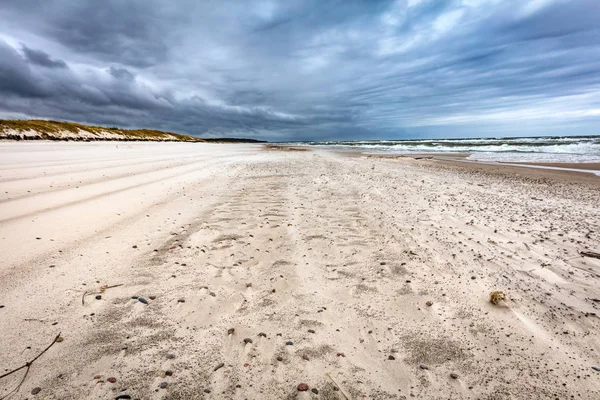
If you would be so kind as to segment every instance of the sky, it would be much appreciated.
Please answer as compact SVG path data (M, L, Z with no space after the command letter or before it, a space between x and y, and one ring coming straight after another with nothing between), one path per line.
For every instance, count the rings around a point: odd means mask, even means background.
M96 125L156 129L207 137L246 137L275 141L298 140L336 140L600 134L600 0L279 0L0 0L0 118L37 118L73 121Z

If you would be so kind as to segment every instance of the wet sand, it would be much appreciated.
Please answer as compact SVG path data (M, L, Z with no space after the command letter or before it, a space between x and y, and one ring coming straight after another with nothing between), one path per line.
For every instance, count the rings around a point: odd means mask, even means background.
M588 174L430 159L345 156L325 150L283 151L247 144L123 143L34 143L0 143L0 376L37 356L60 332L63 339L35 361L15 398L64 399L110 399L122 394L141 399L363 399L443 398L496 399L600 398L600 357L600 260L579 255L579 251L598 250L600 239L600 177ZM18 386L22 371L0 380L0 398ZM495 306L488 301L493 290L505 291L506 300ZM308 384L308 392L297 391L300 383Z

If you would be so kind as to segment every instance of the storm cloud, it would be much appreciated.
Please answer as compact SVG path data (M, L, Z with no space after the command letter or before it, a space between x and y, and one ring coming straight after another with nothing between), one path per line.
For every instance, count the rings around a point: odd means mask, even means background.
M600 117L600 3L596 0L396 0L279 1L111 0L5 0L0 3L0 117L61 119L110 126L154 128L202 136L232 136L282 140L540 135L549 134L597 134Z

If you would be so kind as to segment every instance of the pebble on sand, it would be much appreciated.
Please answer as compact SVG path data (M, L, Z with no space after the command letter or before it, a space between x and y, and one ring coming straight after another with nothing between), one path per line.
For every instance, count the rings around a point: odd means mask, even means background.
M450 376L452 379L458 379L459 375L458 377L458 374L454 373L451 373Z
M313 333L314 335L315 331L316 330L311 329L308 330L309 333Z
M293 342L292 341L288 341L287 340L286 345L293 345Z
M138 301L144 304L148 304L148 301L144 298L140 297L139 296Z
M95 298L97 300L101 300L102 298L102 296L100 295L96 295Z
M156 298L156 296L152 295L153 296L149 296L150 301L151 300L155 300Z
M424 364L420 364L419 367L419 368L424 370L428 370L428 366Z
M35 387L37 388L32 389L31 394L33 395L37 395L41 390L41 388L39 387Z
M309 386L308 385L304 383L300 383L297 387L297 390L300 391L307 391L309 390Z
M159 387L162 389L164 389L168 387L168 383L167 382L164 382L160 383Z
M106 380L111 383L116 383L117 379L113 377L110 377Z
M426 304L428 307L432 306L433 304L433 302L431 301L427 301Z
M235 328L229 328L228 331L228 335L230 335L234 333L235 332Z
M318 394L319 392L317 388L312 388L311 390L314 394Z
M171 376L173 375L173 371L169 370L168 370L166 371L165 372L165 376Z
M242 341L246 344L253 343L252 339L248 338L246 338Z
M176 358L175 354L167 354L166 357L168 359L174 359Z
M130 395L124 394L118 396L114 399L117 400L130 400L132 399Z
M177 300L179 301L177 302L181 303L185 303L185 299L182 298Z
M391 355L389 355L388 358L388 360L395 360L395 357Z

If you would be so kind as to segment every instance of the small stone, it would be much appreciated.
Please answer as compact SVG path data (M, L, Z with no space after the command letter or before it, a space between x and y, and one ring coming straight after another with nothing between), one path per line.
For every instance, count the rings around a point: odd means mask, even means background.
M276 359L279 361L283 361L283 358L280 356L279 355Z
M454 373L451 373L450 376L452 379L458 379L459 375L458 377L458 374Z
M288 341L287 340L286 345L293 345L293 342L292 341Z
M182 298L177 300L179 301L177 302L181 303L185 303L185 299Z
M137 249L137 245L133 245L132 248Z
M137 300L138 298L138 296L134 296L136 295L132 296L131 297L131 298Z
M209 393L211 393L211 390L207 388L203 390L205 391L204 392L208 394Z
M169 370L168 370L166 371L165 372L165 376L171 376L173 375L173 371Z
M246 338L242 341L246 344L253 343L252 339L248 338Z
M116 383L117 381L117 379L113 377L110 377L106 380L111 383Z
M166 357L168 359L175 359L176 357L176 355L174 354L167 354Z
M225 366L225 364L223 363L218 364L216 367L215 367L213 371L216 371Z
M345 354L342 352L338 352L337 355L339 357L345 357Z
M231 328L229 329L228 330L228 335L230 335L234 333L235 332L235 328Z
M101 375L96 375L96 377L95 375L93 379L96 379L97 380L101 378Z
M55 342L60 343L64 341L64 338L62 336L58 336L60 337L56 338Z
M249 283L246 283L246 287L252 287L252 283L251 282L247 282Z
M267 337L266 333L262 332L257 335L260 337L265 337L265 338Z
M380 262L380 266L381 264L382 266L387 264L385 263L387 262Z
M426 304L428 307L432 306L433 304L433 302L431 301L427 301Z
M153 296L149 296L150 301L151 300L155 300L156 298L156 296L152 295Z
M210 292L209 295L213 297L216 297L216 294L214 292Z
M395 357L391 355L389 355L388 358L388 360L395 360Z
M309 390L309 386L308 385L304 383L300 383L297 387L297 390L300 391L307 391Z
M476 279L476 276L471 276L471 279L474 280Z
M596 371L600 372L600 366L592 366L592 370L593 369Z
M164 382L160 383L159 387L162 389L164 389L168 387L168 383L167 382Z
M309 333L313 333L314 335L315 331L316 330L311 329L308 330Z
M419 368L424 370L428 370L428 366L424 364L420 364L419 367Z
M148 304L148 301L144 298L140 297L139 296L138 301L144 304Z
M97 300L101 300L102 298L102 296L100 295L96 295L95 298Z
M123 394L118 396L114 399L117 400L131 400L131 396L126 394Z
M407 280L404 282L408 283L411 283L411 280Z
M305 354L303 356L302 354L302 359L303 359L307 361L308 361L310 360L308 356Z
M311 390L314 394L318 394L319 393L318 389L314 388L311 389Z
M35 387L37 388L32 389L31 394L33 395L37 395L41 390L41 388L39 387Z

